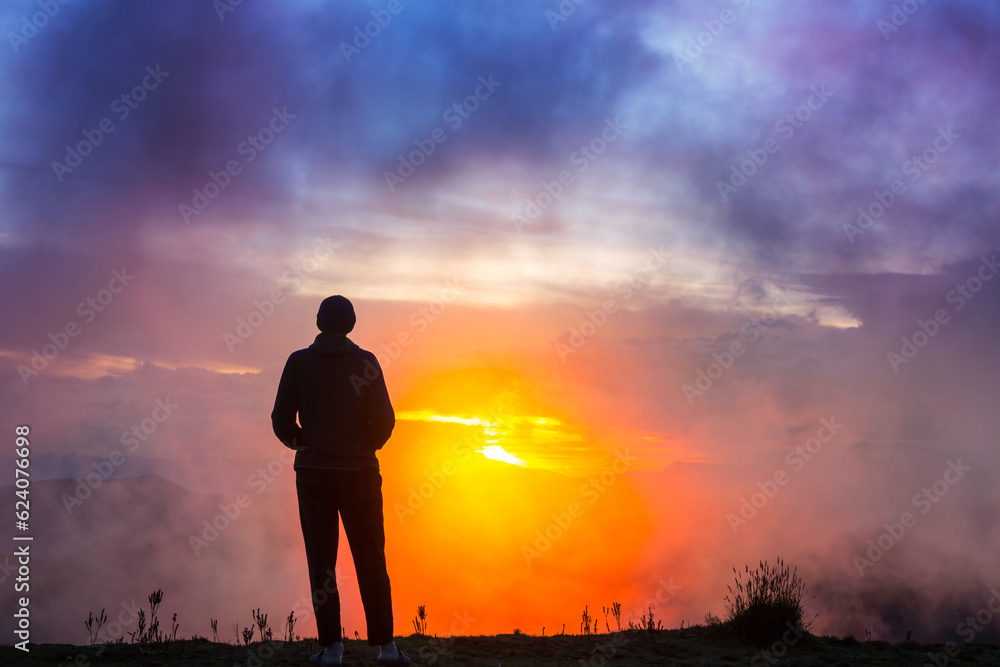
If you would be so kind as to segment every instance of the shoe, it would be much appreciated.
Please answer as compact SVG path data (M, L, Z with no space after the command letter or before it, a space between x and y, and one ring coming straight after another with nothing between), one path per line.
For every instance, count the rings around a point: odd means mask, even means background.
M342 665L342 661L337 660L326 653L326 648L318 653L313 655L309 659L309 663L326 666ZM397 663L401 665L406 663Z
M398 656L392 659L382 658L380 657L377 662L378 665L407 665L411 664L410 658L406 656L402 650L397 647Z

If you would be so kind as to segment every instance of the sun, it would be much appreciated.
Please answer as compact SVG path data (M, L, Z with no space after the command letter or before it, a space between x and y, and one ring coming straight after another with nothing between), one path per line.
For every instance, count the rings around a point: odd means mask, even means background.
M505 424L485 418L476 416L442 415L430 411L403 411L396 414L396 420L450 423L482 428L484 446L480 449L473 450L488 459L519 466L527 466L526 460L504 449L502 445L498 444L508 433L508 427L522 420L518 419L504 419L511 424Z
M526 461L505 450L502 446L496 445L489 445L481 449L476 451L489 459L520 466L527 466Z
M459 449L465 448L474 466L496 470L497 466L571 473L594 467L587 462L601 457L594 465L603 466L603 454L585 441L586 431L580 424L566 423L565 417L549 400L539 400L537 390L507 373L492 377L501 371L487 369L481 372L456 371L427 378L426 383L400 402L409 405L396 411L397 421L410 422L417 430L413 433L425 433L430 439L424 452L439 451L441 455L466 460L460 451L445 454L450 447L448 440L453 434L464 443Z

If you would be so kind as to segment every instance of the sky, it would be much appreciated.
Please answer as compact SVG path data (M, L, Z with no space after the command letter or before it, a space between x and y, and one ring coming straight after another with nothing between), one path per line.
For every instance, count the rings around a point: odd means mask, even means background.
M32 640L84 644L87 611L120 609L162 587L165 613L178 613L181 636L211 636L209 619L248 624L258 606L278 620L294 609L302 636L314 634L290 462L268 418L284 359L313 340L317 305L331 293L352 299L359 319L351 339L378 355L397 416L395 433L380 454L396 633L409 634L417 605L426 605L432 634L579 632L581 611L623 603L623 624L650 609L670 628L720 614L734 570L782 557L806 584L805 610L817 633L956 642L1000 638L988 604L997 585L998 373L1000 214L1000 7L984 0L806 3L787 0L491 2L291 2L55 3L18 1L2 6L0 214L0 416L12 444L17 425L30 427L31 517L31 548ZM348 633L366 631L347 550L339 571ZM3 453L4 502L15 505L15 454ZM10 555L1 567L4 606L16 604ZM135 630L126 613L119 634Z

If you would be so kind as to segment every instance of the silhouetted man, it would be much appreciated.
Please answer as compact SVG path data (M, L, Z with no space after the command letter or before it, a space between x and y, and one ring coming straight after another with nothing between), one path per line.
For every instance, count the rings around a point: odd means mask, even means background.
M394 645L390 583L386 568L381 479L376 452L389 438L396 420L377 358L346 338L357 320L351 302L343 296L332 296L321 303L316 320L320 332L309 347L292 353L283 369L271 418L274 432L285 445L297 451L294 464L298 502L319 640L324 649L310 658L313 664L340 665L343 655L340 603L335 574L340 514L353 556L366 617L368 644L381 646L378 664L393 665L411 664L409 658Z

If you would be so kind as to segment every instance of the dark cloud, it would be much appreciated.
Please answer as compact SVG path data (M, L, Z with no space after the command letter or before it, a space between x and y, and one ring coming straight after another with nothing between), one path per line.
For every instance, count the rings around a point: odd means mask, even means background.
M233 158L245 168L199 221L215 218L237 220L250 214L280 216L295 204L296 189L326 187L358 169L376 184L414 144L440 126L455 136L425 170L428 175L475 155L487 157L507 151L529 161L560 147L553 138L590 131L590 119L610 116L623 93L655 65L636 35L639 3L588 7L554 31L534 2L460 8L409 4L346 62L344 50L373 19L370 7L326 8L239 6L220 22L210 4L190 1L163 7L106 2L66 10L8 65L11 87L16 93L6 124L19 130L5 157L14 220L40 234L83 235L81 227L126 230L159 215L176 222L176 208ZM107 117L115 127L62 183L37 169L65 159L65 145L80 142ZM253 164L238 149L248 136L267 126L275 107L296 116L287 129ZM459 129L451 128L441 115L492 76L501 85ZM133 110L119 99L144 80L158 83ZM162 80L147 79L147 66L163 71Z

